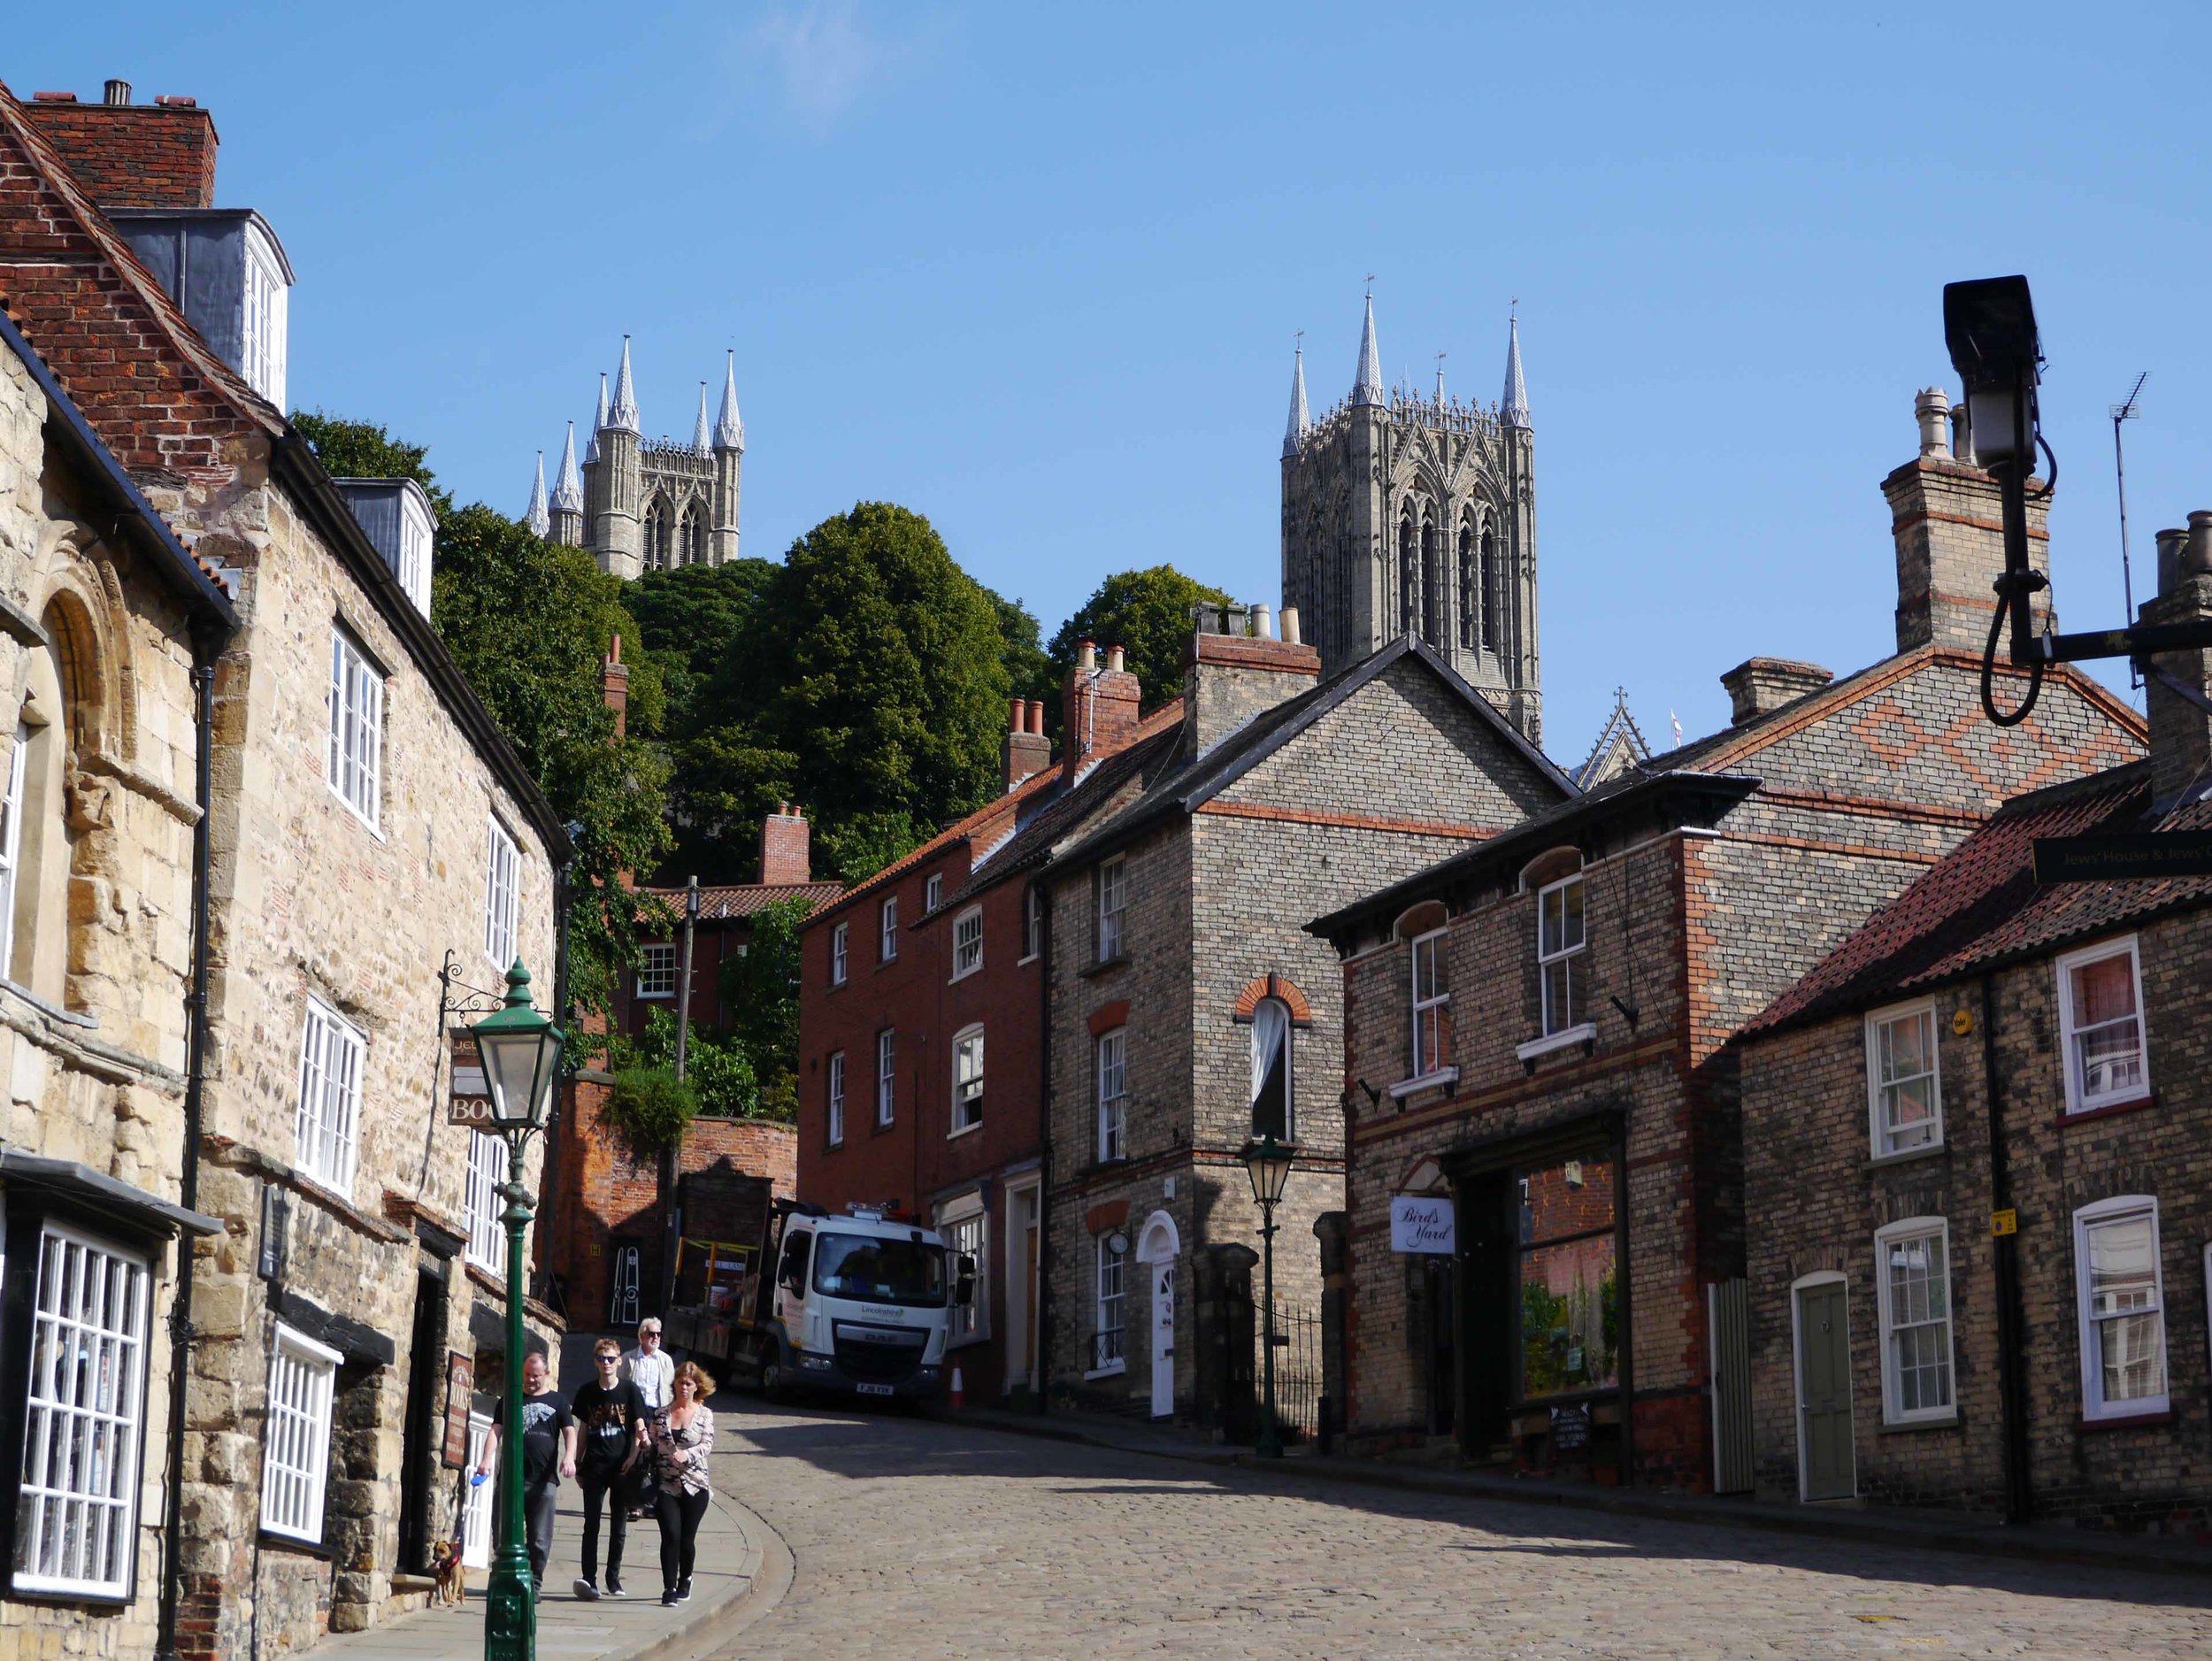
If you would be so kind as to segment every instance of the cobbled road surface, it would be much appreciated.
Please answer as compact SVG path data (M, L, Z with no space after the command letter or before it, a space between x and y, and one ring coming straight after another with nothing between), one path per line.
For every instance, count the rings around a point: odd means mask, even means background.
M1169 1656L1365 1659L1407 1657L2035 1657L2212 1658L2212 1582L1892 1549L1566 1510L1285 1479L912 1419L818 1409L759 1410L750 1403L719 1422L726 1437L752 1451L730 1465L739 1497L781 1534L795 1557L795 1580L782 1602L726 1653L749 1661L1005 1657L1042 1661Z

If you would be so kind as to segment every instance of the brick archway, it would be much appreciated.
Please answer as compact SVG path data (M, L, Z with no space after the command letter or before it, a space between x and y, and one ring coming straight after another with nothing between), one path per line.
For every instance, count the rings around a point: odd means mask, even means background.
M1290 980L1271 972L1251 980L1241 991L1232 1011L1234 1021L1250 1023L1260 1002L1271 997L1282 1002L1288 1008L1294 1028L1309 1029L1313 1024L1310 1004L1304 993Z

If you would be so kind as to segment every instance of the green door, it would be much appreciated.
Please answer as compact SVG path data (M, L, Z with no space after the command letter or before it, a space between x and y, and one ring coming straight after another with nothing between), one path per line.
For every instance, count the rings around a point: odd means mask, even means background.
M1815 1501L1852 1497L1856 1493L1849 1377L1849 1348L1845 1284L1838 1280L1804 1288L1797 1293L1797 1330L1799 1349L1800 1426L1805 1500Z

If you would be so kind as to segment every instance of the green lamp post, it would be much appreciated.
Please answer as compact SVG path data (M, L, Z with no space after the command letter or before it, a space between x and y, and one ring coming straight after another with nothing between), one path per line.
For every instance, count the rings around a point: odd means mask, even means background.
M509 1176L503 1188L507 1246L507 1339L503 1396L505 1433L501 1439L495 1551L487 1589L485 1661L535 1661L534 1590L526 1548L523 1493L524 1230L533 1217L531 1197L523 1186L525 1150L530 1135L544 1129L549 1120L564 1038L553 1020L531 1006L529 973L518 958L507 973L504 1006L472 1028L489 1096L491 1127L509 1145Z
M1277 1425L1275 1380L1275 1331L1272 1280L1272 1241L1278 1227L1273 1221L1274 1209L1281 1202L1297 1150L1294 1144L1279 1142L1271 1132L1247 1143L1241 1152L1256 1201L1263 1213L1263 1421L1255 1451L1263 1457L1280 1457L1283 1449Z

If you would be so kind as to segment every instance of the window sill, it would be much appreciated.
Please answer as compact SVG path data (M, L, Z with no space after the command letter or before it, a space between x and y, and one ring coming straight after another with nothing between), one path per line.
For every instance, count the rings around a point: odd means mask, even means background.
M1040 960L1041 953L1033 951L1018 958L1016 964L1018 967L1026 966Z
M871 1135L877 1135L896 1129L896 1119L878 1120L871 1127Z
M2162 1406L2150 1411L2103 1417L2091 1417L2085 1414L2078 1420L2077 1429L2079 1434L2162 1426L2174 1424L2176 1416L2170 1406Z
M1939 1142L1930 1145L1870 1156L1866 1163L1869 1169L1877 1169L1914 1163L1947 1156L1948 1143Z
M829 1140L824 1144L826 1151L831 1152L841 1151L844 1146L843 1138L840 1137Z
M1595 1036L1594 1023L1585 1022L1563 1031L1533 1040L1517 1047L1515 1053L1517 1059L1525 1064L1554 1052L1578 1045L1594 1043Z
M649 992L639 991L634 996L638 1001L649 1001L661 1002L672 1000L674 996L673 992Z
M97 1030L99 1024L96 1016L67 1010L47 1000L12 980L0 978L0 987L48 1017L67 1024L92 1030Z
M1947 1412L1922 1418L1903 1419L1883 1422L1877 1427L1879 1434L1908 1434L1916 1432L1955 1429L1962 1424L1959 1412L1955 1409Z
M955 985L982 973L982 965L979 964L966 971L956 972L949 979L947 985Z
M1087 1371L1083 1375L1085 1381L1088 1382L1112 1377L1125 1376L1127 1369L1125 1362L1117 1362L1104 1367Z
M1387 1094L1394 1099L1402 1101L1413 1095L1433 1088L1440 1088L1455 1085L1460 1073L1455 1065L1399 1081L1387 1087Z
M886 957L880 957L877 965L873 966L873 972L879 973L886 969L895 968L902 960L895 954Z
M849 980L836 980L828 983L825 990L829 993L835 993L844 990L849 983Z
M333 1560L336 1555L334 1546L324 1541L311 1541L265 1526L257 1530L259 1540L264 1547L325 1560Z
M2156 1092L2150 1092L2141 1096L2066 1111L2059 1116L2058 1122L2062 1127L2080 1122L2102 1119L2154 1108L2159 1103Z
M949 1129L946 1136L949 1141L978 1132L983 1128L983 1120L979 1118L972 1123Z
M326 776L326 781L327 794L375 840L380 843L388 843L388 838L377 822L367 816L334 786L330 785ZM279 1538L265 1530L265 1536L273 1539Z
M1087 979L1104 975L1126 966L1131 960L1126 955L1120 955L1113 957L1091 963L1078 971L1079 978Z

